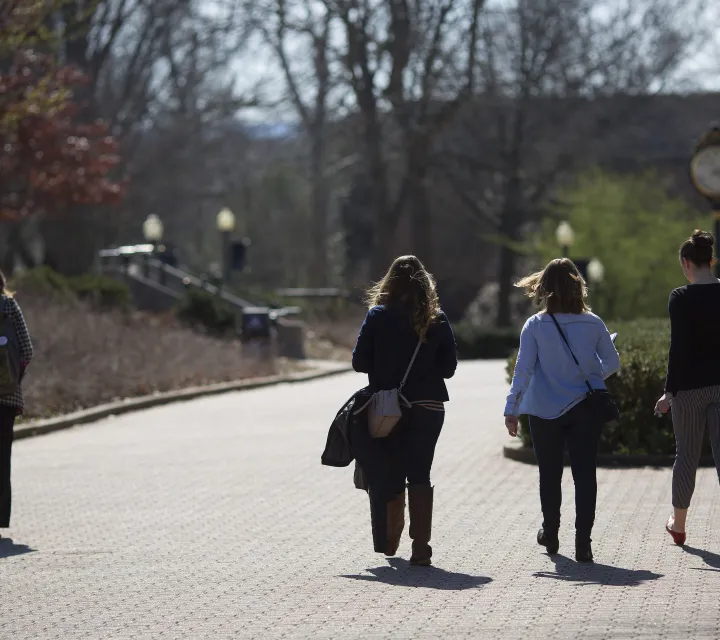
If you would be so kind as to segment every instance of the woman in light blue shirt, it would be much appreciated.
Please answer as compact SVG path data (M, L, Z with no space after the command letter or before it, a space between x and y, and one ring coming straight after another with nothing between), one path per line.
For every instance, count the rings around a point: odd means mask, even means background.
M552 554L558 553L564 449L568 446L576 496L576 560L592 563L591 532L594 523L597 490L596 471L598 445L603 424L583 401L588 395L586 379L594 389L605 389L605 380L620 369L620 361L612 339L602 320L591 312L586 303L587 287L575 264L568 259L555 259L544 270L522 279L516 286L523 288L542 310L527 320L521 333L518 357L504 414L506 426L511 436L517 437L519 415L528 415L535 453L539 466L541 506L544 520L536 540ZM578 361L578 366L552 318L557 321Z

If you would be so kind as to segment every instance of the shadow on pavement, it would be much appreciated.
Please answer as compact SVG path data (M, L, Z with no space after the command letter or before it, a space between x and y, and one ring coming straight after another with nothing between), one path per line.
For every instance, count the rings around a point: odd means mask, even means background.
M395 586L414 587L441 590L461 591L480 587L492 581L490 577L477 576L447 571L434 566L428 567L415 567L410 565L408 561L392 557L388 562L390 566L383 566L367 570L373 575L344 575L340 577L362 581L379 582Z
M632 586L638 586L646 582L663 577L662 575L646 570L633 570L596 563L592 564L578 563L562 555L556 555L551 558L555 564L556 572L537 572L532 575L536 577L588 584L625 587Z
M695 570L708 571L720 571L720 555L714 553L709 551L687 546L683 546L682 549L687 553L701 558L710 568L702 568L694 567Z
M37 550L25 545L15 544L12 539L6 538L2 538L0 541L0 559L7 558L14 556L35 552Z

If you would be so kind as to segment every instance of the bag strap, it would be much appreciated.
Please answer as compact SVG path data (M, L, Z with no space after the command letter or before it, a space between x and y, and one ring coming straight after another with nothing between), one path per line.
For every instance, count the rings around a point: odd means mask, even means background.
M586 375L574 353L565 334L562 329L559 323L555 317L552 313L548 313L552 319L555 325L563 340L567 346L574 361L584 378L585 383L590 393L594 393L595 391L588 380Z
M398 388L400 391L404 387L413 365L415 361L421 346L422 342L423 341L419 340L411 360L408 366L404 376Z

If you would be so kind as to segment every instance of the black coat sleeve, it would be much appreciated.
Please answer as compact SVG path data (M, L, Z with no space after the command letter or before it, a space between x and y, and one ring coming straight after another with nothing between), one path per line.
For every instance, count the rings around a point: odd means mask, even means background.
M439 344L436 359L437 366L443 378L448 379L453 377L456 371L458 361L457 356L457 348L453 330L449 321L444 313L440 315L438 328L439 336Z
M374 332L375 318L372 308L367 314L360 331L352 356L352 366L355 371L361 373L371 373L373 367L374 347Z
M675 291L670 295L669 306L669 311L671 328L670 335L670 343L667 374L665 390L675 395L678 390L684 370L685 346L687 331L687 319L685 311L683 307L683 300L682 296L679 292Z

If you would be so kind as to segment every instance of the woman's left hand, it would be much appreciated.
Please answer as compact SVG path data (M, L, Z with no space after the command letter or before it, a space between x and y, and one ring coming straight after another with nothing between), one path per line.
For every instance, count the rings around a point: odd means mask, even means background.
M667 413L671 409L671 404L672 396L666 394L660 398L656 404L655 409L655 414L659 416Z
M507 429L510 436L513 437L517 437L518 433L519 423L519 418L516 416L505 416L505 425Z

